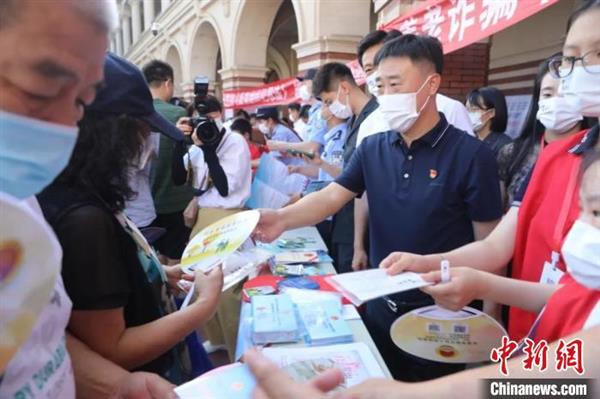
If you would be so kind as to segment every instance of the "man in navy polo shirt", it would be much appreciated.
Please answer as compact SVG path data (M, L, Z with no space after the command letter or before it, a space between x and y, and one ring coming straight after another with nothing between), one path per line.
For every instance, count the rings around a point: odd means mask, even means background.
M435 97L441 83L443 56L441 44L437 39L426 36L404 35L385 44L377 55L381 111L393 130L367 137L357 149L340 177L326 188L303 199L294 205L278 210L263 210L255 236L264 241L271 241L288 229L314 224L337 211L356 196L368 191L370 246L370 265L378 265L392 251L404 251L422 254L442 252L485 237L497 223L502 214L502 205L497 167L493 153L479 141L451 125L437 109ZM438 377L462 369L463 365L444 364L416 358L401 351L391 341L389 331L391 324L404 313L431 304L432 300L419 289L368 302L365 317L369 330L394 378L406 381L419 381Z

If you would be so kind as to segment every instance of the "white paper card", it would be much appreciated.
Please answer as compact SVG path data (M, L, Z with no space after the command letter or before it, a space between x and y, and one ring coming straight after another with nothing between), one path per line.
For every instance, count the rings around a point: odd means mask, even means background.
M373 299L387 295L410 290L432 284L423 280L419 274L411 272L406 272L393 276L388 275L385 269L370 269L362 271L346 273L329 277L326 280L331 284L350 300L354 305L359 306L363 303Z

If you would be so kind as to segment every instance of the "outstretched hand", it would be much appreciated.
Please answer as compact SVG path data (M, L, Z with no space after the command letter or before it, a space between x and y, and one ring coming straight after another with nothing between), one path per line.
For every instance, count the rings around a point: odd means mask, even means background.
M286 229L286 227L278 211L269 209L260 209L260 219L253 233L253 237L259 241L268 243L273 241L279 237Z
M330 369L318 375L309 382L305 384L297 383L275 364L258 352L254 350L250 350L244 354L243 360L249 367L256 379L257 383L257 388L254 394L254 399L321 399L325 398L325 394L340 385L344 380L342 372L337 369Z

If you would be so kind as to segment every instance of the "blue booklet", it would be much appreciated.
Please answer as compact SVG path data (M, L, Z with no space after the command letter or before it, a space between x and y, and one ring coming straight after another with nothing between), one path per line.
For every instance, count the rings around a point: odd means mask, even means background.
M220 367L204 374L176 388L175 392L180 399L221 399L225 398L230 399L251 399L256 382L248 367L240 363L235 363L227 366Z
M344 343L348 343L353 341L353 335L347 322L344 320L341 309L341 302L332 300L322 301L297 305L299 317L303 327L305 340L308 345L316 346L319 345L328 345Z
M298 340L299 330L294 305L289 296L285 295L259 295L251 297L253 323L252 328L252 339L255 344L279 343L284 342L293 342Z

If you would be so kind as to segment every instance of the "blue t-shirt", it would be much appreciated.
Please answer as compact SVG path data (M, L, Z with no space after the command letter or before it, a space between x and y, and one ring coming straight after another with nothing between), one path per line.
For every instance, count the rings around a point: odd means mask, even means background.
M293 131L287 127L282 124L277 124L274 129L271 135L270 139L275 141L279 141L292 143L301 142L301 140L297 134ZM281 152L275 152L274 155L286 165L299 164L304 162L300 159L296 158L284 157Z
M337 125L328 131L324 137L326 141L321 158L328 163L342 168L343 164L343 159L344 147L348 130L348 124L345 122ZM319 173L318 180L323 181L331 181L335 179L322 169L319 169Z
M308 112L309 116L307 129L306 132L307 141L315 142L320 144L321 146L325 145L326 141L325 136L328 130L326 121L321 117L321 111L322 103L318 102L311 106Z
M370 247L370 265L377 268L381 261L392 252L397 251L425 254L445 252L474 241L473 221L485 222L499 219L502 215L502 202L497 165L494 155L487 145L449 124L441 113L441 120L433 129L408 147L400 135L395 130L368 136L357 149L336 182L347 189L358 194L368 191ZM403 299L410 300L419 298L418 292L410 291Z

